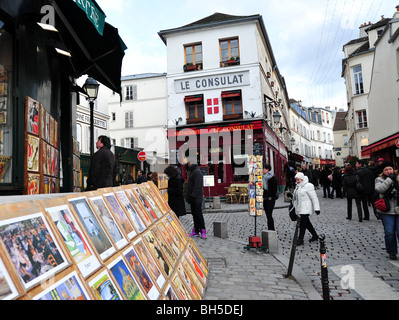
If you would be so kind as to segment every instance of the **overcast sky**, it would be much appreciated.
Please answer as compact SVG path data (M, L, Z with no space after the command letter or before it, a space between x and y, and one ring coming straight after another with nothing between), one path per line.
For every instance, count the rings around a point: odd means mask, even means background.
M306 106L324 107L328 106L346 109L345 81L341 78L341 66L343 57L342 46L349 41L359 37L359 28L361 24L370 21L374 23L380 20L382 15L386 18L392 18L399 1L387 0L242 0L96 0L106 14L106 22L119 29L119 34L128 47L123 63L122 76L150 72L161 73L166 72L166 47L158 35L158 31L179 27L211 15L216 12L233 15L248 15L261 14L265 25L279 69L286 81L289 97L301 101Z

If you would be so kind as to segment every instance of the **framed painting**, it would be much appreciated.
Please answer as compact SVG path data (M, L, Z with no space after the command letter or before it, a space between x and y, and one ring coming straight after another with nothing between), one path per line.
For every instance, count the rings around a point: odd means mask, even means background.
M196 286L195 286L191 277L182 265L182 263L179 263L176 268L184 284L185 284L194 300L201 300L201 296Z
M155 239L152 233L153 232L147 231L143 236L153 257L158 263L163 273L168 277L171 273L172 271L170 263L168 261L162 248L159 244Z
M164 210L162 211L166 210L167 211L163 213L165 214L170 211L170 207L168 203L167 198L165 198L165 195L161 192L163 191L167 191L167 187L168 183L166 179L165 185L164 187L165 189L160 190L154 183L150 182L149 181L146 185L145 183L146 188L148 188L152 190L155 195L160 199L160 202L162 202Z
M128 237L130 239L137 235L137 234L124 210L123 209L116 198L115 194L113 193L104 193L103 196L110 209L110 211L114 213L114 217L119 223L125 233Z
M159 287L160 288L162 288L166 281L163 274L160 270L157 264L152 257L144 243L142 239L137 239L137 240L133 242L133 246L140 259L140 260L146 267L148 271L152 277Z
M102 222L109 234L111 238L115 243L117 248L119 249L123 247L128 244L128 242L122 233L112 215L105 204L104 199L100 196L95 197L90 197L89 200L93 207L94 211Z
M143 186L144 187L139 187L138 189L145 198L146 199L148 204L156 214L157 218L161 218L163 215L158 205L159 204L159 200L157 200L156 195L152 193L151 195L150 191L152 190L150 190Z
M169 245L168 243L162 235L157 226L152 226L151 231L158 244L165 254L166 257L170 263L171 266L173 267L176 263L179 256L179 253L174 251Z
M193 251L190 247L188 247L184 254L184 256L190 264L195 271L203 286L205 286L207 282L207 276L208 270L204 263Z
M138 188L132 188L133 191L140 203L144 208L147 212L147 213L153 221L156 221L158 218L157 214L155 212L150 205L146 198L140 191Z
M139 215L141 219L145 224L147 227L152 224L152 220L149 216L146 210L141 206L132 189L128 188L130 189L125 189L125 192L127 196L132 204L135 210Z
M35 285L53 275L69 265L62 251L45 220L43 213L38 213L0 221L0 237L11 258L11 260L25 288L30 288Z
M91 281L90 280L89 285L93 291L95 295L98 300L105 300L109 301L114 300L122 300L121 295L118 290L117 287L111 278L106 270L102 272L96 277Z
M179 295L180 300L192 300L192 298L188 290L185 286L178 273L176 272L175 272L171 280L172 284L175 286L177 293L178 297Z
M123 254L126 259L127 263L130 267L136 276L145 292L146 292L148 296L151 300L155 300L159 298L160 293L148 274L136 252L133 247L129 247L128 249L123 252Z
M157 237L161 237L162 236L163 238L174 253L176 257L179 257L181 252L181 251L179 248L178 244L176 244L172 235L168 233L163 223L158 223L156 227L159 231L159 235L157 235Z
M192 267L188 262L186 258L183 256L181 260L180 260L182 265L189 275L190 275L191 279L197 288L201 296L204 296L205 290L204 286L201 282L197 274Z
M14 284L3 262L1 258L0 259L0 300L11 300L15 298L19 295L19 293Z
M120 289L123 293L127 300L146 300L146 299L135 279L129 270L122 257L119 257L107 266L110 271L114 277Z
M55 225L73 259L77 265L83 277L85 278L96 270L102 266L94 254L80 227L76 221L67 205L58 206L49 208L45 208Z
M146 228L145 224L144 223L128 198L125 192L123 191L117 191L116 193L115 191L116 198L117 197L122 205L129 214L132 222L136 229L139 233L143 232Z
M101 258L103 260L107 259L110 256L116 251L101 225L89 205L85 197L77 197L79 198L67 199L73 206L87 233L90 239Z
M40 174L28 173L28 178L27 193L28 195L32 195L39 194L40 190Z
M40 106L39 102L36 101L29 97L26 97L27 123L27 132L33 134L37 136L39 136L39 132L40 126L39 128L40 120L39 122L40 112Z
M188 236L186 230L181 226L180 222L175 221L171 214L167 214L166 216L168 221L178 235L181 240L182 240L184 244L187 242Z
M39 146L40 148L39 142L39 138L36 137L31 135L28 135L27 142L27 170L37 172L39 172Z
M164 197L159 193L159 189L158 192L158 197L156 194L149 184L143 187L143 191L144 189L152 198L156 203L157 207L158 206L162 213L161 215L163 215L167 213L170 209L170 207L166 205L165 204Z
M78 276L77 272L73 272L68 275L51 286L39 294L34 297L33 296L33 300L91 300L88 294Z
M183 251L185 246L186 240L182 238L183 237L179 234L177 232L172 226L167 217L164 217L164 218L162 221L163 226L165 227L166 231L172 238L180 250L181 251Z
M162 299L167 300L179 300L179 299L176 294L176 293L170 284L168 284L165 290L164 298Z

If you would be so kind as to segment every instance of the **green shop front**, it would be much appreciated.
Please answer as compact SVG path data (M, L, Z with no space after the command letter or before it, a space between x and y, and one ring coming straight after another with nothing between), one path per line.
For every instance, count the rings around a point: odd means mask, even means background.
M79 159L74 149L76 140L76 111L78 92L83 91L74 81L81 76L88 75L117 93L121 91L120 75L125 46L118 34L118 30L106 22L104 13L94 0L77 1L69 0L0 0L0 195L71 192L75 189Z

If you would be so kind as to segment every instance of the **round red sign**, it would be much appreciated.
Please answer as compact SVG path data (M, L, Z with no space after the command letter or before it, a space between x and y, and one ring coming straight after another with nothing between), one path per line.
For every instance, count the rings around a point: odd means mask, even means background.
M147 154L143 151L142 151L138 153L138 157L137 155L139 161L145 161L147 158Z
M398 148L399 148L399 139L397 139L395 143Z

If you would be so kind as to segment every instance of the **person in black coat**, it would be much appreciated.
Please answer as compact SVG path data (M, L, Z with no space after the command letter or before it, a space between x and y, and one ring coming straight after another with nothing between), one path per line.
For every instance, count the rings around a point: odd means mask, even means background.
M333 198L334 189L336 192L336 197L341 199L343 198L342 191L342 177L340 169L341 168L335 167L332 174L333 179L332 182L333 192L332 190L331 198Z
M329 175L333 173L332 172L329 165L326 165L323 169L320 174L320 183L323 187L323 198L327 198L326 197L330 198L330 190L331 182L328 178Z
M112 187L117 173L117 169L116 160L115 156L110 149L111 145L109 137L105 136L99 136L96 146L99 151L95 152L91 158L90 163L89 173L87 181L87 191L91 190L95 190L99 188Z
M173 211L179 218L184 215L186 215L186 212L183 191L183 180L178 171L174 166L171 165L165 168L164 172L168 177L168 203L170 207Z
M277 179L274 175L269 164L265 164L263 168L263 204L267 219L268 230L275 230L274 221L272 215L275 205L276 198L278 185Z
M142 182L146 182L148 181L146 176L144 174L142 170L138 170L137 175L137 179L136 183L139 184L144 183Z
M352 199L355 199L359 220L359 222L363 222L362 221L361 194L356 190L357 175L351 165L347 165L345 169L345 173L342 181L343 187L343 191L344 195L347 199L347 219L351 220L352 216Z
M363 209L365 213L365 220L369 220L368 202L372 204L374 214L377 218L378 214L374 205L375 197L375 175L373 171L366 167L363 160L358 160L356 163L358 178L359 176L359 180L363 186L364 190L362 198Z

